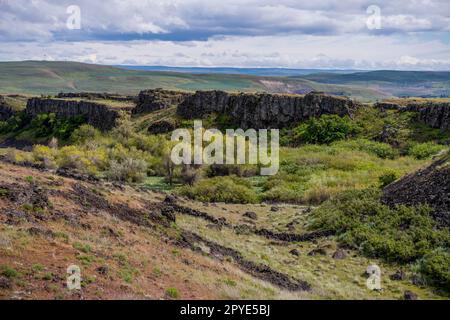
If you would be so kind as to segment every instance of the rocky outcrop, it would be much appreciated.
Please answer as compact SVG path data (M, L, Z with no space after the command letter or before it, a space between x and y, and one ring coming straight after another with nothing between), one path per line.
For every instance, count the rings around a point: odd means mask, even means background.
M444 103L428 102L421 104L410 104L405 107L403 111L410 111L418 113L418 120L434 128L440 129L444 131L450 131L450 103Z
M392 206L400 204L410 205L427 204L433 209L433 216L442 226L450 228L450 164L449 155L436 161L428 167L405 177L387 186L383 191L383 195L382 199L384 203Z
M0 96L0 121L4 121L10 118L14 113L13 109L7 104L3 96Z
M119 116L119 111L120 109L97 103L84 101L61 100L55 99L32 98L28 100L25 111L29 116L34 117L38 114L45 113L54 113L58 116L56 117L67 118L79 116L84 116L87 123L101 130L109 130L114 127L116 120Z
M297 95L286 95L259 93L255 94L246 93L234 94L221 91L198 91L194 94L186 97L184 101L177 107L177 114L182 117L190 119L197 118L201 118L214 113L226 114L231 117L232 121L244 129L251 128L280 128L288 126L293 123L298 122L325 114L335 114L341 116L347 115L351 116L358 106L351 100L347 98L330 96L315 92L303 96Z
M161 120L151 124L148 128L148 132L151 134L161 134L170 132L176 129L176 125L175 121L167 120Z
M133 101L137 98L134 96L128 96L116 94L104 93L82 92L79 92L75 93L59 93L56 98L81 98L90 100L95 99L111 100L118 101Z
M399 104L387 102L376 102L374 106L379 109L384 110L399 110L402 108Z
M133 113L137 114L151 112L162 109L165 109L171 106L176 106L180 104L187 97L191 95L190 93L185 93L185 92L165 90L159 88L157 89L146 90L140 92L137 99L137 104L135 109L133 109Z

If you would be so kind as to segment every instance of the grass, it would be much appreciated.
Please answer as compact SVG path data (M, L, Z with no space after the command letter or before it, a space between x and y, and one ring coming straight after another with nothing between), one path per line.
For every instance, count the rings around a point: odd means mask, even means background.
M174 299L178 299L180 297L180 293L179 293L178 289L174 288L167 288L166 291L166 295L171 298Z

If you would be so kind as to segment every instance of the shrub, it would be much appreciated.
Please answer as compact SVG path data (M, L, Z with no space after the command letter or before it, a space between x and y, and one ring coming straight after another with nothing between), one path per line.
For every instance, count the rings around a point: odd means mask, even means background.
M57 151L58 150L42 145L35 145L33 148L32 154L35 162L38 162L43 163L46 168L50 168L53 169L57 167L56 161Z
M142 182L145 178L147 174L147 164L144 160L131 158L127 158L121 161L111 160L110 167L107 173L107 175L110 179L114 180L130 182Z
M339 142L335 144L335 146L348 148L373 154L383 159L394 159L399 156L399 152L390 145L385 143L378 142L365 139L357 139L343 142Z
M213 177L215 178L205 179L198 182L193 186L189 186L181 187L178 191L179 193L188 197L199 201L208 202L242 203L253 203L257 202L257 198L256 194L252 189L250 184L244 180L236 177Z
M396 172L392 171L384 174L379 177L380 188L383 188L395 181L399 178Z
M412 262L439 247L450 245L450 234L448 230L438 229L436 223L429 214L431 210L425 206L412 207L402 206L392 208L380 203L380 190L370 189L359 191L350 191L326 202L314 212L311 227L315 230L326 230L336 233L341 244L358 249L367 256L384 259L388 261L404 263Z
M295 145L300 143L321 144L329 144L333 142L347 138L356 132L356 126L354 125L349 117L340 117L336 115L323 115L319 118L312 118L305 123L300 125L293 130L293 137L290 142Z
M100 131L92 126L87 124L82 124L79 128L75 129L71 135L71 140L73 143L80 144L84 143L90 140L94 140L100 136Z
M418 271L428 280L433 284L438 287L444 288L446 291L450 291L450 250L448 249L438 248L427 254L418 262Z
M1 266L0 267L0 274L8 278L16 278L20 276L20 273L16 270L15 269L8 266L3 265Z
M419 160L421 160L429 158L434 155L435 155L444 149L444 146L435 144L436 143L429 142L427 143L416 144L409 148L408 153L411 156Z
M166 291L166 295L171 298L174 299L178 299L180 296L179 291L175 288L167 288Z

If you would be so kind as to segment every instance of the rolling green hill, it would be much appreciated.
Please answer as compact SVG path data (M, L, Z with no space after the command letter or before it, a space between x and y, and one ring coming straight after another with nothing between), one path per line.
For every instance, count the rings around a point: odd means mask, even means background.
M134 70L119 67L72 62L28 61L19 62L0 62L0 93L15 94L55 94L61 92L106 92L128 94L135 94L141 90L162 87L160 88L191 91L200 90L218 90L251 92L264 91L272 93L294 93L303 94L314 90L336 95L345 95L363 102L369 102L394 97L414 96L429 97L443 97L450 96L450 72L412 72L390 71L358 72L343 74L321 72L314 74L293 77L285 76L259 76L251 74L237 74L215 73L208 72L204 74L198 73L160 71Z
M235 91L260 91L265 90L264 86L254 77L235 75L217 75L213 74L203 75L194 75L182 73L164 72L155 72L128 70L114 67L71 62L23 61L25 62L0 62L0 93L49 94L72 91L114 92L121 93L136 93L143 89L162 87L169 89L194 90L199 89L217 89Z

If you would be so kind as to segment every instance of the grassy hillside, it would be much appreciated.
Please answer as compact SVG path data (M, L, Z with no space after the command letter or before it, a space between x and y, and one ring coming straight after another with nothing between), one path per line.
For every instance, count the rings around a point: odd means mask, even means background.
M131 93L136 93L144 89L163 87L167 89L195 90L200 89L215 89L235 91L261 91L265 89L254 77L234 75L194 75L181 73L140 71L128 70L115 67L69 62L24 61L26 62L0 62L0 93L54 94L59 92L80 91Z
M191 91L198 90L206 90L245 91L249 92L264 91L275 93L306 93L313 90L325 92L331 94L346 95L362 101L372 101L389 97L391 96L375 88L359 86L319 83L307 79L282 76L263 76L239 74L223 74L219 68L218 73L208 72L204 74L180 72L136 70L107 66L70 62L28 61L21 62L0 62L0 93L41 94L53 94L61 92L76 92L83 91L134 94L144 89L157 88L174 89Z
M364 87L382 92L389 95L402 97L407 96L438 97L446 97L450 96L450 72L431 72L409 71L381 71L364 72L360 72L349 74L340 74L324 73L308 75L304 77L309 80L325 84L334 84L345 85L353 87Z

